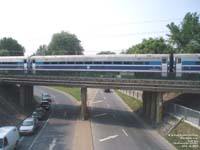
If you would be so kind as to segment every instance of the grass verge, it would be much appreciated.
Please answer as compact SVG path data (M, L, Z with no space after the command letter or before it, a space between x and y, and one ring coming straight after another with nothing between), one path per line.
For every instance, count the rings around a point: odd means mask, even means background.
M52 88L62 91L69 94L74 97L77 101L81 101L81 93L80 88L71 88L59 86L52 86Z
M183 121L165 137L171 143L179 150L199 150L200 148L200 130Z
M136 99L133 97L127 95L117 90L115 90L115 91L127 105L134 111L137 111L140 107L141 109L142 103L142 102L137 99Z

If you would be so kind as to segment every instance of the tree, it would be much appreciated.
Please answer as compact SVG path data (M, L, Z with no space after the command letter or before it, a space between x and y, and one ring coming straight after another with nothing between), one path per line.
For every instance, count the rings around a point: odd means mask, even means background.
M142 43L135 45L128 49L127 52L129 54L145 54L149 53L156 54L162 54L169 53L173 52L173 48L168 44L166 42L162 37L158 38L154 38L156 39L151 38L147 39L143 39Z
M9 51L5 49L0 49L0 56L9 56Z
M178 53L182 52L187 53L200 53L200 22L199 17L200 15L195 12L196 13L187 13L184 18L180 25L175 25L173 22L167 25L168 29L170 30L170 34L166 35L169 37L169 42L174 46L175 46L177 54Z
M117 54L115 52L107 51L102 51L96 54L99 55L103 55L106 54L104 55L113 54Z
M41 56L49 54L48 53L48 49L47 45L40 45L35 54L33 55L41 55Z
M81 41L77 38L75 34L71 34L67 32L61 31L63 32L54 34L50 43L48 46L48 54L51 55L79 55L83 54L83 49L80 43Z
M4 55L5 56L23 56L25 51L24 47L18 43L15 39L9 38L4 37L4 38L0 40L0 51L2 51L0 54Z

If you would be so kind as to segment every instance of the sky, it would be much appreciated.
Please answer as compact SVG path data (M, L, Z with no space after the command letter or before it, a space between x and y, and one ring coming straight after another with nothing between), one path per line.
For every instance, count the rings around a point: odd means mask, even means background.
M69 32L76 35L81 42L82 47L83 46L85 55L95 54L101 51L112 51L118 53L129 48L133 45L140 43L144 38L155 37L162 37L167 38L166 35L169 31L166 26L168 24L172 22L178 25L180 23L187 12L196 12L200 13L200 0L16 0L0 0L0 38L7 37L11 37L17 40L26 50L25 55L28 56L34 53L40 45L44 44L48 45L51 40L53 34L63 31Z

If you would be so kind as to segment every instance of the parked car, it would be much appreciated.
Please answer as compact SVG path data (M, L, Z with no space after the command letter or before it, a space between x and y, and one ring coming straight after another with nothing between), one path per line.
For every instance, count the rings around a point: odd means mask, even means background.
M46 100L47 101L52 102L52 100L51 96L47 93L42 93L42 101Z
M41 107L47 110L50 110L51 108L51 104L47 101L43 101L45 100L41 101L40 106Z
M4 126L6 127L1 127L0 130L0 150L12 150L17 148L19 141L20 136L19 135L18 129L14 126Z
M104 91L104 92L109 93L111 92L110 89L106 88Z
M33 134L37 128L38 126L38 120L34 118L30 118L32 117L25 119L19 129L20 134Z

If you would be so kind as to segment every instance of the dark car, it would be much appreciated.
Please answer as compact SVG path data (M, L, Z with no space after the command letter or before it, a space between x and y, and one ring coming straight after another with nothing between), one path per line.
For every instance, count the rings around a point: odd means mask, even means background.
M40 106L41 107L45 109L46 110L50 110L51 108L51 104L47 101L41 101Z
M110 89L108 89L108 88L104 90L104 92L109 93L111 92Z
M52 100L51 96L47 93L42 93L42 101L45 101L52 102Z

